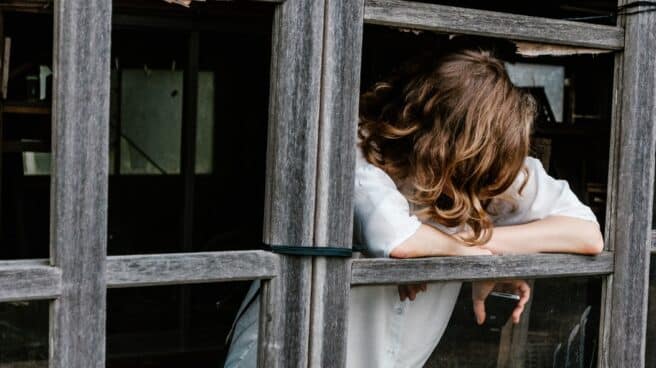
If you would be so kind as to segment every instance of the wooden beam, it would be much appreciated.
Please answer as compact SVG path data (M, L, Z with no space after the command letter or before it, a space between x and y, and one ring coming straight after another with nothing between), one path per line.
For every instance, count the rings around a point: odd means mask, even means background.
M634 14L623 20L625 24L625 46L623 56L617 59L620 72L616 72L614 104L611 161L610 175L614 176L609 192L611 200L607 215L607 241L615 256L614 274L606 289L605 304L611 306L605 310L601 356L601 367L644 367L650 254L652 238L652 207L654 176L654 158L656 143L656 39L656 12L639 12L646 7L637 7Z
M229 252L209 252L119 256L110 256L107 260L107 287L112 288L139 287L157 285L168 285L202 283L236 281L273 278L278 275L279 256L269 252L261 251L231 251Z
M562 254L543 254L521 255L456 257L443 257L399 260L395 259L353 259L352 264L352 285L396 284L441 281L463 281L489 279L566 277L575 276L606 275L612 273L613 267L613 254L608 251L598 256L589 256Z
M51 180L50 247L51 263L62 270L62 295L51 304L50 323L50 368L100 368L105 366L106 291L105 274L105 260L107 252L107 210L110 73L111 0L57 0L54 5L54 24L52 128L53 159Z
M317 149L323 40L324 0L288 0L275 8L272 36L272 55L265 195L264 227L263 236L265 244L276 245L313 246L314 231ZM307 367L310 320L311 279L312 261L309 257L287 257L281 257L280 276L264 284L262 315L268 317L260 326L259 358L261 367Z
M357 125L363 26L363 0L326 0L323 48L323 57L321 99L321 114L319 124L319 150L318 157L314 240L316 247L330 246L334 247L351 248L353 223L353 202L355 163L355 141ZM348 313L350 290L350 259L315 257L313 263L311 335L309 367L342 367L346 365Z
M432 4L398 0L365 0L365 23L397 27L418 29L441 32L477 35L493 37L507 38L515 40L595 48L600 49L618 50L622 49L624 42L624 31L619 27L598 25L587 23L536 17Z
M61 281L62 274L60 269L50 266L48 260L23 260L19 261L0 261L0 302L17 301L39 299L50 299L58 297L61 293L62 286Z

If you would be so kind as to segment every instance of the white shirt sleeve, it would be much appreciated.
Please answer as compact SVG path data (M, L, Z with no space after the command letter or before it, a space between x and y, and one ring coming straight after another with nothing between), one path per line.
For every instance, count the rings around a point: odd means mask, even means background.
M516 210L500 217L494 224L498 225L508 225L525 223L545 218L549 216L568 216L598 223L596 217L589 207L582 203L571 190L567 181L555 179L548 175L540 161L532 157L526 157L525 164L528 169L528 179L520 195L516 194L525 177L524 172L520 174L509 190L515 193L513 197L517 199Z
M354 229L357 245L364 246L364 250L369 256L380 257L389 257L389 253L397 246L415 233L422 224L415 215L411 215L408 201L400 192L391 178L381 169L367 162L358 150L356 163L354 205L355 209L354 224Z
M380 257L389 257L390 252L417 231L422 224L417 217L411 214L408 201L400 192L391 178L381 169L367 162L358 150L356 165L354 202L355 207L354 230L357 245L364 246L364 250L369 256ZM496 226L503 226L526 223L552 216L568 216L598 223L594 213L575 196L566 180L558 180L548 175L538 158L527 157L525 163L528 170L528 179L520 195L517 195L518 189L524 181L525 173L521 172L508 190L509 195L515 199L513 212L506 206L501 207L501 215L492 217Z

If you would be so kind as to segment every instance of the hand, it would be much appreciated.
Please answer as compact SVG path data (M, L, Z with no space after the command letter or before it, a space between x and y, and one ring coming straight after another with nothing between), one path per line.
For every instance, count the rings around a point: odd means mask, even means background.
M414 301L418 293L427 290L427 286L426 282L421 284L406 284L398 286L398 291L401 302L408 298L412 301Z
M513 323L518 324L524 308L530 297L530 287L526 281L522 280L505 280L503 281L481 281L472 283L472 295L474 311L477 323L480 325L484 323L486 317L485 304L485 300L490 293L494 290L517 294L521 297L511 316Z
M492 239L486 243L479 246L482 249L489 251L494 255L500 255L513 253L515 252L510 251L507 249L505 249L503 245L499 244Z
M481 246L474 246L460 245L457 250L456 255L461 256L466 256L487 255L491 255L495 254L492 251Z

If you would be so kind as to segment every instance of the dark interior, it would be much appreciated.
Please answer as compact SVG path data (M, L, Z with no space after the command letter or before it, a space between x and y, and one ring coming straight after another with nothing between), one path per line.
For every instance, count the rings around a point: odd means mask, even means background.
M483 0L418 0L418 2L455 6L465 8L494 11L549 18L578 21L601 24L612 25L616 24L617 1L607 0L592 1L588 0L569 0L537 1L505 0L492 2Z

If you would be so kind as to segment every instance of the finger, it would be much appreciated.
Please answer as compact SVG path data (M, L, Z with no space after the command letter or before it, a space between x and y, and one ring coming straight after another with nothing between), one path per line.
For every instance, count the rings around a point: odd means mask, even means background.
M412 285L412 290L417 294L424 291L424 286L421 284L414 284L416 285Z
M399 297L401 301L404 301L407 297L407 292L406 287L402 285L398 287Z
M423 292L427 291L427 285L425 282L424 284L420 284L422 291L425 291Z
M417 292L416 292L415 288L409 288L408 294L411 301L414 301L416 297Z
M518 303L518 305L514 310L512 314L512 319L515 324L519 323L520 319L521 319L521 315L524 309L524 305L519 305Z
M497 284L495 281L482 281L473 283L472 294L473 299L479 299L484 300L490 293L494 289Z
M482 325L485 321L486 317L485 305L484 300L480 299L474 299L473 302L473 306L474 312L476 319L476 321L478 325Z
M522 306L522 307L529 301L531 292L530 286L525 282L521 282L518 286L519 296L520 294L520 299L518 304Z

